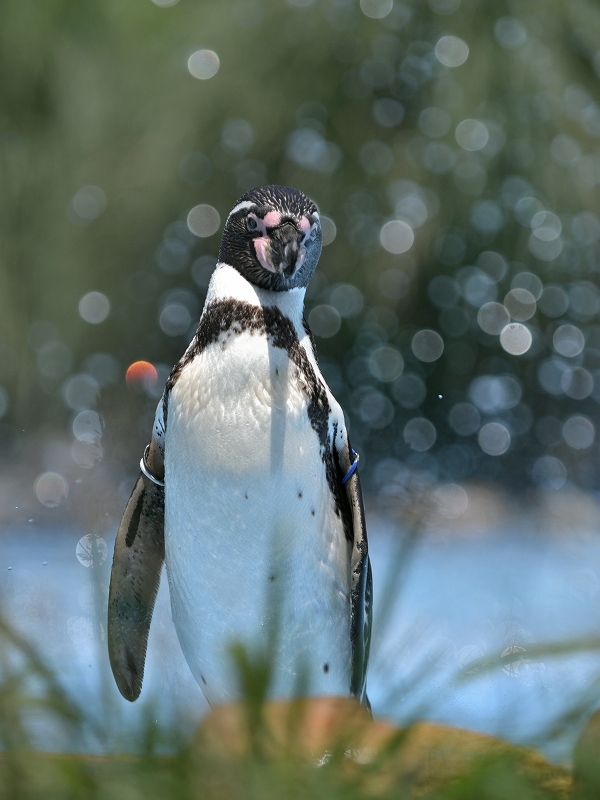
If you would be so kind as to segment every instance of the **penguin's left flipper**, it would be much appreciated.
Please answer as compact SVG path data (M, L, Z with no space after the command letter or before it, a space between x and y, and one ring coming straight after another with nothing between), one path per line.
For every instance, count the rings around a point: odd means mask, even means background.
M360 701L370 708L366 692L366 679L369 656L372 624L372 576L369 556L363 497L358 469L355 471L345 485L346 494L351 512L353 543L351 566L352 573L351 592L351 621L352 655L353 659L351 693L360 699ZM350 466L353 460L350 454L354 452L348 444L339 455L340 463Z
M110 582L107 632L109 657L113 674L120 692L129 701L136 700L141 691L150 624L164 560L164 484L164 463L161 449L154 436L144 456L146 470L160 482L158 484L141 471L121 521L117 534Z

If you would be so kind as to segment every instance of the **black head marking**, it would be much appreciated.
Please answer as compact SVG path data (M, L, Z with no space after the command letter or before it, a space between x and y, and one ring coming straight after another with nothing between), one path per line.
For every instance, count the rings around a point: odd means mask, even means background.
M294 188L275 185L269 185L250 190L238 200L228 218L223 233L218 260L235 268L248 280L259 287L275 291L286 291L293 288L306 286L316 267L321 252L322 238L318 211L315 204L302 192Z

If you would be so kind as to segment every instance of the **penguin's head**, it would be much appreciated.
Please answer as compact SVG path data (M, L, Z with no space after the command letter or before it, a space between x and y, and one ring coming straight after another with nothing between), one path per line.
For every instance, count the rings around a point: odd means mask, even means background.
M306 287L317 265L322 245L322 236L319 216L316 206L307 196L297 189L278 185L269 185L250 190L240 198L230 213L224 228L219 254L219 262L232 266L249 281L257 286L274 291L285 291L298 287Z

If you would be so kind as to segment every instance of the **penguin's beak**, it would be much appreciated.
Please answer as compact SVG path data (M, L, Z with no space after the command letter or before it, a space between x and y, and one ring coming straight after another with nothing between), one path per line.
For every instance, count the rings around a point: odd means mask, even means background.
M270 260L274 271L287 277L291 277L304 261L306 250L302 243L304 236L303 232L299 230L293 222L288 221L273 230L270 235L271 244L270 251Z

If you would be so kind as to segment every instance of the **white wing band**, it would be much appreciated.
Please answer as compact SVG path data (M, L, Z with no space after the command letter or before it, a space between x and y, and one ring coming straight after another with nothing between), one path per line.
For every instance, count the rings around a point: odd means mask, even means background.
M146 458L147 453L149 449L149 446L147 446L142 457L140 461L140 469L143 474L152 482L157 486L164 487L165 483L154 476L150 470L147 463Z

